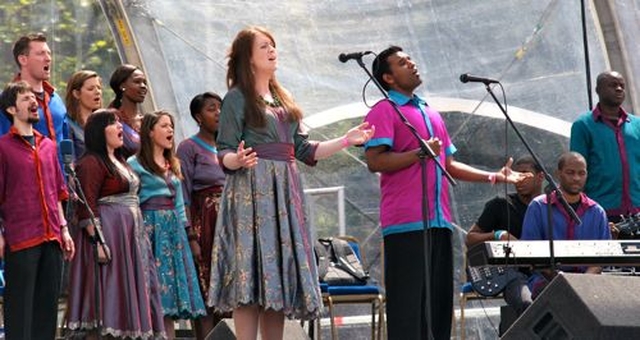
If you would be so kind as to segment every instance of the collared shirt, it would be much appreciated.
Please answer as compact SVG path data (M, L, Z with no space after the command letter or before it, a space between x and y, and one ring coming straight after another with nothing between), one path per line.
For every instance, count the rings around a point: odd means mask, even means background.
M53 141L34 130L35 146L31 145L27 140L23 138L15 128L11 127L8 133L0 137L0 213L3 219L4 237L7 244L12 252L32 247L48 241L54 240L62 244L60 232L60 220L58 202L68 198L67 188L57 161L57 152Z
M608 240L612 238L604 209L582 192L576 212L582 223L577 226L572 218L553 193L551 199L553 236L555 240ZM525 215L521 240L549 240L547 210L547 199L545 195L541 195L532 200ZM528 285L534 298L541 292L547 281L540 272L536 271L528 278ZM567 272L584 273L588 267L584 266L563 266L558 269Z
M381 189L380 220L383 235L414 231L423 229L422 207L421 168L420 162L416 162L408 167L397 171L381 173L380 180ZM440 163L446 165L446 157L453 155L456 150L450 139L444 122L439 112L426 105L425 101L416 95L410 98L392 90L389 94L390 100L397 104L400 110L422 138L426 140L432 137L438 137L442 142L442 150L439 156ZM366 143L365 148L381 146L387 146L390 152L405 152L419 148L419 143L400 118L389 101L384 100L377 103L367 115L365 121L375 126L375 134L370 141ZM433 161L427 160L427 178L426 188L429 210L429 227L447 228L452 229L448 187L448 183L442 172Z
M586 194L601 205L607 212L607 216L617 216L640 212L640 148L640 118L629 114L620 107L620 117L616 123L602 117L599 104L593 111L580 116L572 125L570 141L570 149L580 153L585 157L589 174L584 190Z
M572 218L557 198L554 193L551 198L552 206L552 216L553 236L555 240L589 240L610 239L611 236L606 215L603 208L585 194L581 192L581 198L576 213L583 223L576 225ZM540 195L532 200L528 207L524 220L521 240L548 240L549 236L548 232L547 201L546 195Z
M40 120L32 127L43 135L52 138L56 146L64 139L68 138L69 134L66 119L66 107L63 100L57 93L52 85L44 80L43 84L44 94L44 99L40 98L36 95ZM3 113L0 116L0 134L4 134L8 132L12 124ZM64 164L62 156L58 147L58 159L62 172L64 168ZM13 80L16 81L22 80L19 73Z

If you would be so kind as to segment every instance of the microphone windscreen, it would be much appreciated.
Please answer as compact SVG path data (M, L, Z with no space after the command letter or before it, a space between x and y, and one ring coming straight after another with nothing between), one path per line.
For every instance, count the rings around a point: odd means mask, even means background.
M72 141L69 139L63 139L59 144L61 154L64 155L72 155L74 154L73 145Z

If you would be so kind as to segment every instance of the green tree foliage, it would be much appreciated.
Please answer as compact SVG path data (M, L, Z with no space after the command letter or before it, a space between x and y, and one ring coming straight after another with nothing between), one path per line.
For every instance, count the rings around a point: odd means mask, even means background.
M120 62L113 38L105 17L97 1L83 0L58 0L52 1L22 0L0 1L0 49L1 53L0 66L0 83L2 87L14 78L18 69L13 56L13 43L21 36L36 32L42 32L47 36L48 44L53 52L53 65L51 81L63 97L66 90L66 83L71 75L77 70L86 69L94 70L100 74L103 80L104 94L104 103L108 103L108 97L113 96L108 89L108 80L112 71Z

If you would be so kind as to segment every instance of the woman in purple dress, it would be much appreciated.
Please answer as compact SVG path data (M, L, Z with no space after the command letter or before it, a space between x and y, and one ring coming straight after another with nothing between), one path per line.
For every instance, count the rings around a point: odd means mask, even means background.
M123 127L123 135L124 139L123 154L126 159L136 153L140 146L140 139L139 135L142 112L140 108L145 99L148 92L147 81L146 76L142 70L136 66L128 64L123 64L116 68L111 77L109 84L115 95L115 99L110 103L109 107L116 108Z
M86 152L76 165L77 173L89 210L81 204L78 209L79 226L74 233L78 254L71 264L67 327L71 338L96 338L100 335L116 338L137 338L148 339L165 338L157 275L150 242L144 231L137 193L140 181L122 157L123 131L115 109L101 109L90 115L85 126L85 138ZM106 247L99 243L98 230L102 230ZM108 248L113 256L109 261ZM90 216L92 211L96 219Z
M178 147L177 154L180 159L183 178L184 199L187 213L191 222L191 226L188 230L188 239L195 261L201 292L205 301L207 300L211 266L211 255L214 231L225 176L218 161L215 139L217 132L220 109L222 100L220 96L210 91L194 96L190 104L191 115L199 127L199 131L194 135L182 141ZM195 320L196 337L203 340L219 320L217 316L213 314L213 308L208 308L206 316Z

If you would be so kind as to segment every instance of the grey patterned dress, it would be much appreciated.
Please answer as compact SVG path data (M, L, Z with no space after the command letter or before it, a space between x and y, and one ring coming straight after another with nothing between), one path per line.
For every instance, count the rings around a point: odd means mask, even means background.
M221 112L219 133L217 142L221 159L225 154L236 151L241 140L245 140L245 146L254 148L258 155L258 163L254 168L231 171L227 170L227 177L216 227L212 255L212 269L208 304L221 312L227 312L241 306L257 305L264 309L282 311L288 318L305 319L315 319L323 309L313 248L314 234L310 229L304 214L304 202L301 182L295 159L315 166L314 155L318 144L309 142L306 135L297 122L288 122L286 111L280 107L267 109L267 127L254 129L244 125L244 97L238 89L231 89L224 99Z

